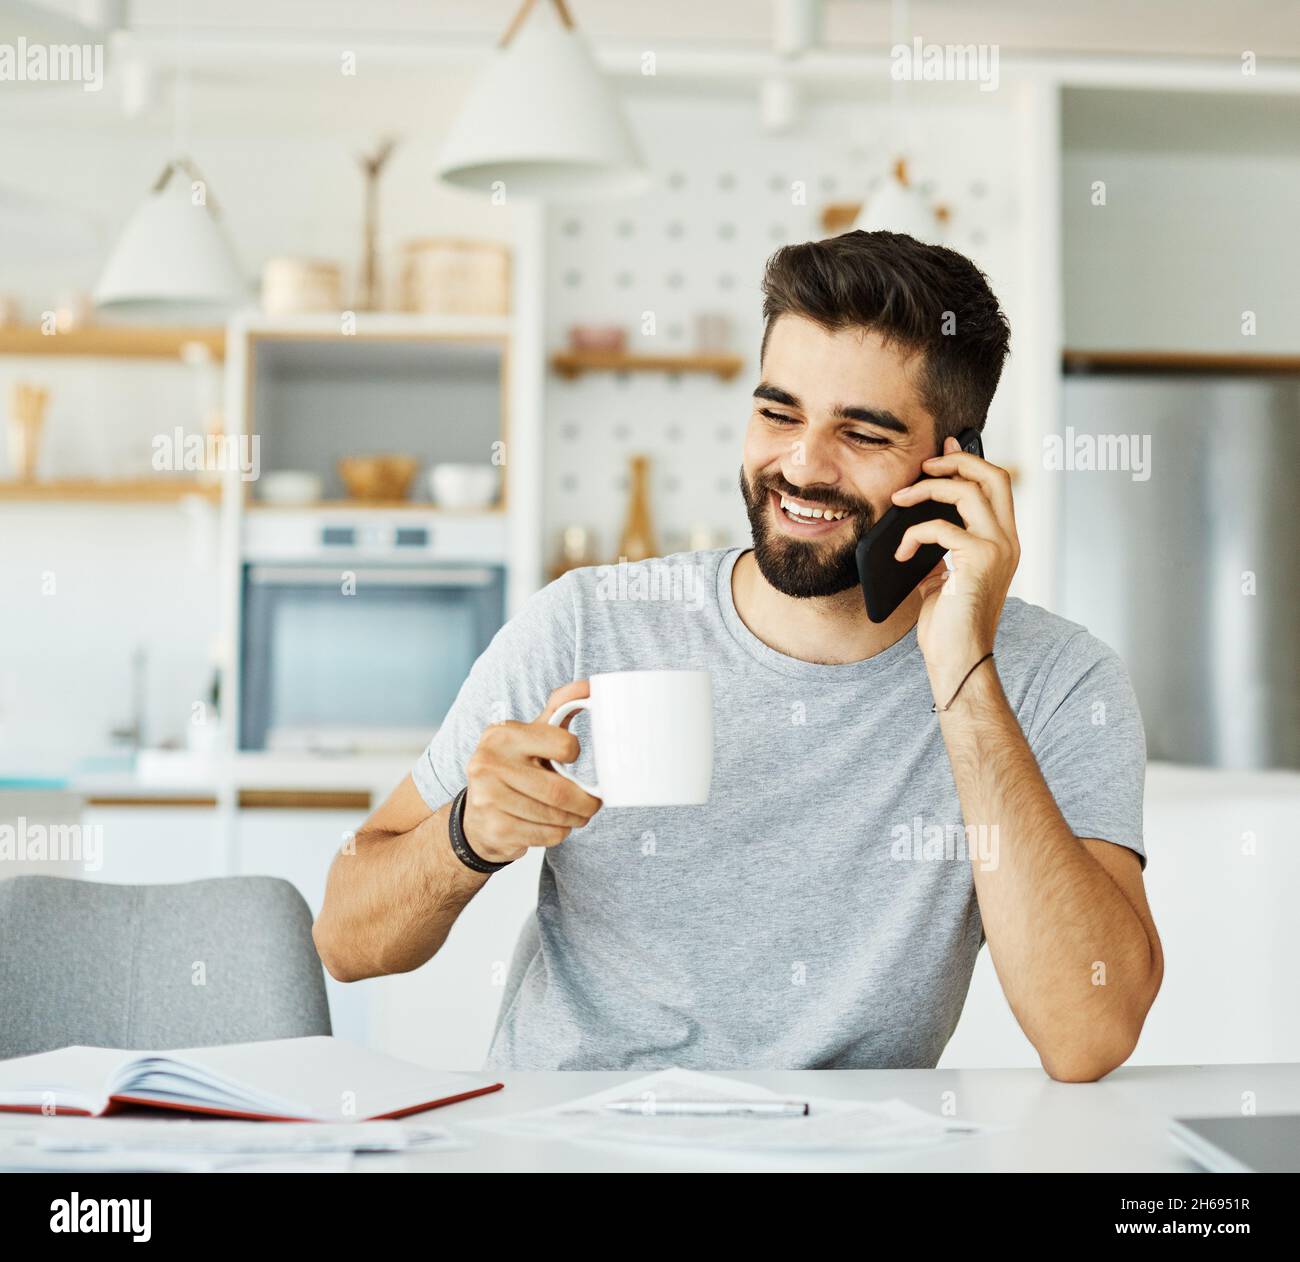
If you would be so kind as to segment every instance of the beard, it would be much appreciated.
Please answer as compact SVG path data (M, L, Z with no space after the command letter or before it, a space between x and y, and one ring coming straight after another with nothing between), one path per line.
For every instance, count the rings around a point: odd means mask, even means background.
M875 522L871 506L864 503L851 504L835 501L833 507L849 509L848 529L836 532L835 541L815 538L801 539L776 533L770 524L769 491L784 492L784 486L761 480L751 491L742 465L739 476L740 487L750 524L756 561L765 580L783 594L797 598L832 597L860 584L855 555L857 544ZM825 503L807 495L794 495L809 502Z

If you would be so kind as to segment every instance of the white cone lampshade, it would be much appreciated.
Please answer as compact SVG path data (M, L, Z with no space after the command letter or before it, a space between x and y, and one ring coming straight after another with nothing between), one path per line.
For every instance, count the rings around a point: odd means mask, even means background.
M507 196L520 195L560 200L638 193L649 182L615 90L594 62L578 30L563 24L546 4L537 4L505 47L499 49L470 92L449 133L437 163L438 177L456 186L490 195L499 181Z
M94 292L94 301L99 307L161 306L234 307L246 299L245 285L227 236L210 205L196 202L192 192L192 172L170 163L157 185L131 217L111 253Z
M855 230L873 231L884 230L908 235L926 244L943 244L944 231L931 206L906 180L905 168L900 161L886 177L880 189L869 197L853 226Z

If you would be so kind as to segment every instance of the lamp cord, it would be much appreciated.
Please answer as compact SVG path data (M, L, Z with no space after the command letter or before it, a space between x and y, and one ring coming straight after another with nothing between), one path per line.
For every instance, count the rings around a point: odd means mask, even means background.
M500 40L498 47L503 49L510 43L533 7L535 0L524 0ZM568 29L574 29L575 24L564 0L551 0L563 25Z

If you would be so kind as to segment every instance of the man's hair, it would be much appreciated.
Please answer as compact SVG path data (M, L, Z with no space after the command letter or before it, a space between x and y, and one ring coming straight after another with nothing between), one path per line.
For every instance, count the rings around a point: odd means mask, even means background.
M1009 348L1010 326L983 274L968 258L952 250L890 231L856 231L823 240L783 246L768 259L763 282L765 324L760 360L777 317L787 313L802 316L832 331L857 325L878 332L886 342L925 355L919 381L922 403L935 419L938 441L969 427L982 430Z

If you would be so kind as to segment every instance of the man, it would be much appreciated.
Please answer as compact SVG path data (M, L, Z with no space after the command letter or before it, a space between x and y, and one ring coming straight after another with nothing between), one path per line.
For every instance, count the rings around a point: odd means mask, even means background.
M983 424L1008 350L1008 325L982 274L963 256L898 234L856 233L783 248L769 261L764 284L766 329L740 476L754 547L688 553L658 561L704 578L697 599L681 600L686 584L658 584L661 599L609 598L603 566L573 570L532 597L485 650L417 767L358 834L355 854L336 858L315 937L326 967L343 981L416 968L438 951L459 913L499 865L545 846L537 909L518 941L487 1066L526 1069L933 1067L958 1021L978 951L986 939L1008 1001L1049 1075L1062 1081L1095 1081L1129 1057L1161 981L1163 957L1142 884L1144 732L1126 672L1114 653L1080 627L1006 595L1020 555L1008 476L1000 467L958 450L954 434ZM576 761L578 737L545 720L599 671L707 668L715 691L715 768L707 806L611 810L538 760ZM855 543L889 507L931 499L957 505L965 528L940 521L911 529L898 551L903 560L924 542L946 547L951 571L941 563L884 624L868 621L854 563ZM449 808L467 787L453 840Z

